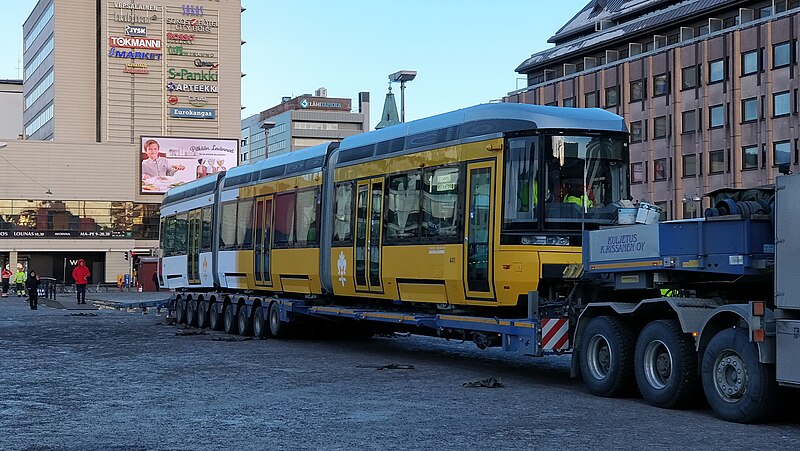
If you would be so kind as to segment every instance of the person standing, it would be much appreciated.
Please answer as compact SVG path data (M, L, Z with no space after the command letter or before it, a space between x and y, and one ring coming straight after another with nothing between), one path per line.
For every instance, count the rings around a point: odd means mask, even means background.
M185 169L185 165L171 165L167 159L159 156L160 146L156 140L151 139L146 141L143 147L143 151L147 155L147 159L143 160L141 165L142 169L142 180L146 180L152 178L163 178L174 175L177 171L181 171Z
M4 298L8 297L8 293L10 282L10 278L14 275L10 270L9 265L5 265L0 276L2 280L2 297Z
M25 284L27 277L22 264L18 262L17 267L17 272L14 277L16 294L19 298L25 295Z
M78 259L78 265L73 269L72 276L75 282L77 297L77 304L86 304L86 287L88 282L88 278L91 276L90 272L83 259Z
M34 310L38 310L38 296L39 278L35 271L31 270L28 275L25 283L28 293L30 309Z

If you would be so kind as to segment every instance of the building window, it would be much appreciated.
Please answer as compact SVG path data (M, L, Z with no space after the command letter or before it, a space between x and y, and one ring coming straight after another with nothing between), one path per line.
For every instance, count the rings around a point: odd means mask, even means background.
M791 145L790 141L782 141L780 142L775 142L773 145L773 156L775 165L787 164L791 164Z
M643 163L640 162L636 163L631 163L631 183L634 184L642 183L644 180L643 167Z
M709 63L709 84L719 82L724 80L725 76L725 71L724 62L723 58Z
M630 128L631 132L630 139L632 143L639 142L643 141L643 130L641 121L631 122Z
M758 100L757 96L752 98L744 99L742 101L742 123L757 121L758 119Z
M630 102L642 101L644 97L645 88L643 80L637 80L630 83Z
M753 51L742 53L742 76L757 73L759 70L759 53L758 49Z
M747 146L743 147L742 151L743 159L743 170L750 169L758 169L758 156L759 150L757 145L755 146Z
M575 97L571 97L563 100L563 106L566 107L575 107Z
M667 137L667 116L661 116L653 119L653 139L659 139Z
M698 66L690 66L692 67L682 68L682 90L685 90L695 88L697 85L697 80Z
M558 106L558 102L556 101L551 101L553 102L549 102L545 103L545 106Z
M27 138L31 136L53 118L54 106L52 103L44 110L33 120L25 127L25 132Z
M682 133L689 133L697 131L696 114L696 110L690 110L682 112Z
M588 108L594 108L598 107L599 104L598 99L599 94L598 91L596 91L585 94L585 107Z
M656 159L654 162L654 181L661 181L667 179L666 163L666 159L662 158L663 159Z
M791 48L790 42L784 42L773 46L773 69L783 67L790 65L792 61Z
M656 97L666 95L669 91L669 87L668 78L667 74L661 74L653 77L653 97Z
M724 150L718 150L709 152L709 165L710 163L709 172L712 174L721 173L725 172L725 165Z
M777 117L789 115L791 112L791 97L790 92L786 91L785 92L777 93L773 94L773 116Z
M605 89L605 94L606 108L614 107L618 106L620 102L619 95L619 86L610 87Z
M709 128L714 128L723 127L725 124L725 116L724 105L717 105L709 107Z
M697 171L697 156L693 154L691 155L683 155L683 178L691 178L696 177Z

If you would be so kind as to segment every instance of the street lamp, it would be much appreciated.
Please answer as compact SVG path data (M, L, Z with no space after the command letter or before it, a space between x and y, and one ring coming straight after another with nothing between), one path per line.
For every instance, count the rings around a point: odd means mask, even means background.
M277 125L275 122L269 121L265 121L260 127L265 130L265 159L269 158L269 131Z
M416 76L416 71L402 70L389 75L390 82L399 82L401 86L401 122L405 122L404 109L404 97L405 83L408 81L412 81Z

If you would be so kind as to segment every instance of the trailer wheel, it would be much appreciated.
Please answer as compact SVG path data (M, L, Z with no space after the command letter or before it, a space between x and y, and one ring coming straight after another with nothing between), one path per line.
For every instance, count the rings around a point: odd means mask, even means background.
M690 336L682 331L679 322L672 320L660 320L651 322L642 330L637 341L634 360L636 381L640 392L647 403L654 406L664 408L676 408L686 406L698 397L700 382L697 372L697 362L693 341Z
M209 305L209 301L204 300L199 303L199 307L197 311L197 328L205 328L209 327L209 311L208 309Z
M196 316L198 301L194 300L187 300L186 305L186 324L193 327L196 326Z
M245 336L250 336L252 333L252 324L248 315L246 306L239 307L239 312L237 317L238 323L238 330L240 335Z
M225 333L230 334L235 334L238 332L237 329L238 324L236 318L236 305L230 304L225 307L223 315L223 326Z
M635 342L634 333L630 326L615 317L601 316L590 320L583 332L579 354L580 364L583 380L590 392L595 395L605 397L613 397L626 394L633 385L633 353Z
M176 321L178 324L182 324L186 322L186 302L183 298L176 301Z
M253 317L253 333L254 337L261 339L267 338L268 334L268 328L267 321L265 317L265 310L262 306L255 309Z
M277 338L284 338L288 333L289 326L280 320L280 305L276 302L272 302L269 307L269 312L268 321L270 336Z
M220 312L218 312L218 308L219 302L215 302L210 305L209 311L209 327L211 330L218 331L222 329L222 322L223 324L222 318Z
M742 423L758 422L768 416L777 399L777 386L774 366L760 363L757 349L755 343L750 342L744 330L731 328L722 331L711 339L703 357L701 374L705 395L714 412L721 418L730 421Z

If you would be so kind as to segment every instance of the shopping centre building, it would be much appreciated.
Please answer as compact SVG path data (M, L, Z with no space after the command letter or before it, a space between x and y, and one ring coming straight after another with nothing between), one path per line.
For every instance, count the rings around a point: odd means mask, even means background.
M508 95L505 101L574 107L600 107L625 117L631 132L631 191L635 199L646 199L662 207L668 219L696 217L709 205L703 194L724 187L747 188L773 183L782 168L798 172L798 92L800 88L798 60L798 31L800 27L800 0L592 0L548 40L555 45L524 60L515 71L526 76L527 86Z
M45 275L71 283L70 272L78 258L86 260L93 274L92 282L114 282L119 274L132 274L140 256L149 255L157 248L158 211L163 192L171 186L237 165L241 108L241 0L198 0L190 4L178 0L110 1L40 0L23 25L23 135L0 136L0 261L15 266L18 262ZM145 288L152 279L139 274Z

